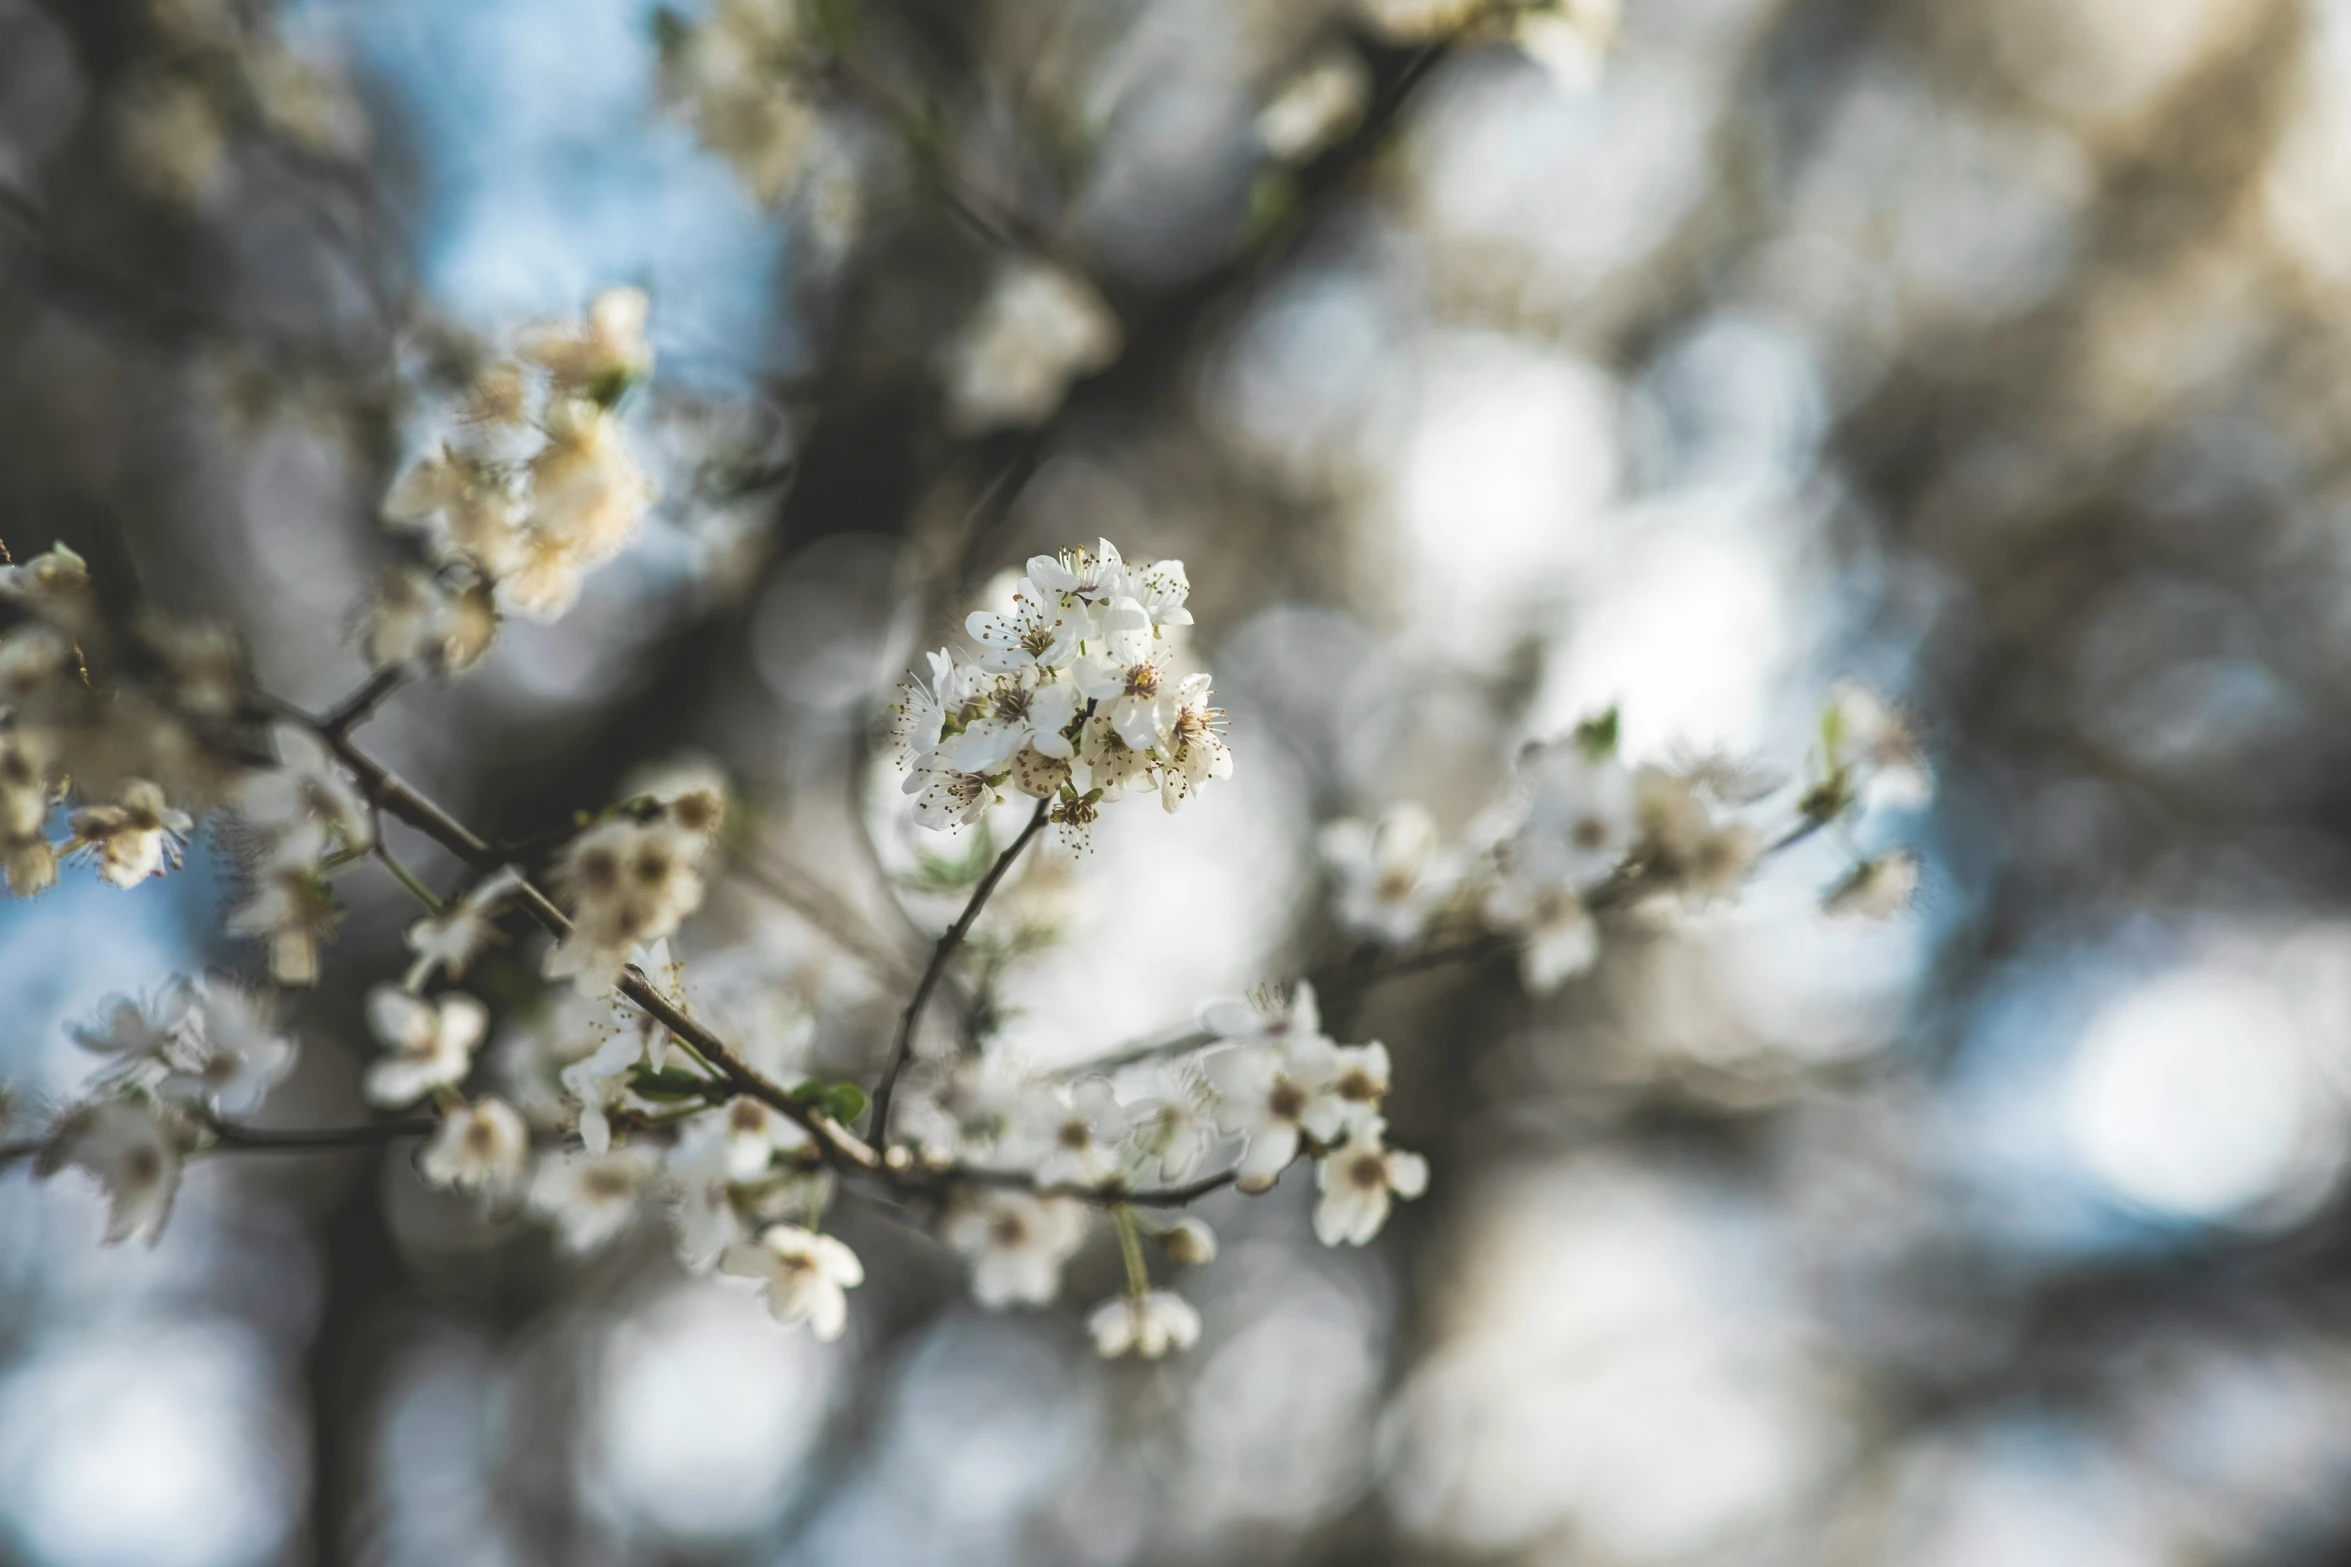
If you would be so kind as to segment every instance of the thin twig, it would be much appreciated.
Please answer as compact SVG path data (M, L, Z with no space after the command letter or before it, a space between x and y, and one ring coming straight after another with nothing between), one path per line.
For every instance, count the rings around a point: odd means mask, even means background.
M331 737L345 737L370 718L383 702L402 687L410 676L406 665L393 665L377 672L347 699L317 722L321 730Z
M398 1120L334 1127L283 1129L260 1128L207 1120L205 1128L215 1136L218 1148L243 1152L295 1152L365 1147L403 1138L431 1136L441 1124L437 1118L411 1117Z
M887 1147L889 1110L897 1082L911 1058L914 1035L920 1016L953 954L961 945L988 900L1013 863L1047 823L1052 800L1040 800L1022 833L1000 854L974 890L962 913L939 939L899 1023L891 1059L875 1091L870 1125L876 1145Z

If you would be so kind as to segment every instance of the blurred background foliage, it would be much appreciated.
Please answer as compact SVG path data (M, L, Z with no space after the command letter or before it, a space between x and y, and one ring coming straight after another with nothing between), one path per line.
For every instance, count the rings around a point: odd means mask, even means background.
M678 1275L654 1226L585 1266L421 1188L400 1152L203 1165L155 1252L98 1251L90 1193L0 1185L0 1556L37 1563L788 1561L2126 1564L2333 1561L2351 1546L2351 1270L2343 1192L2351 1070L2351 652L2342 303L2351 281L2351 5L2318 0L1632 0L1505 15L1427 0L828 0L776 54L715 55L717 15L626 0L0 0L0 536L21 557L59 538L171 609L234 620L274 689L320 708L360 682L348 608L395 548L374 515L427 397L478 339L622 281L649 289L662 378L639 406L666 488L656 523L560 626L513 626L475 680L409 697L370 732L407 773L509 841L559 832L651 761L711 756L742 791L737 869L686 935L739 1019L844 1072L874 1060L927 899L870 751L891 680L1004 567L1097 534L1189 565L1241 772L1183 817L1109 823L1089 857L1045 862L1000 913L995 1030L1038 1060L1076 1062L1335 948L1317 896L1317 824L1417 799L1457 836L1504 784L1513 747L1619 703L1628 754L1801 760L1828 683L1858 676L1918 717L1938 776L1918 908L1886 926L1827 919L1816 901L1862 844L1808 843L1732 909L1617 935L1595 975L1536 1002L1501 959L1334 998L1339 1028L1397 1051L1396 1136L1433 1156L1434 1187L1361 1256L1307 1247L1304 1185L1209 1204L1227 1259L1199 1282L1200 1349L1156 1367L1094 1364L1070 1308L1037 1318L978 1313L935 1244L869 1213L845 1221L872 1273L848 1340L824 1347ZM252 964L215 933L233 863L200 849L186 874L129 896L84 880L0 915L0 1066L52 1098L74 1078L62 1021L190 963ZM361 990L400 965L398 890L358 881L278 1117L356 1117ZM510 1029L530 1025L530 965L484 978ZM1074 1301L1116 1275L1102 1244L1078 1260ZM1040 262L1085 295L999 289Z

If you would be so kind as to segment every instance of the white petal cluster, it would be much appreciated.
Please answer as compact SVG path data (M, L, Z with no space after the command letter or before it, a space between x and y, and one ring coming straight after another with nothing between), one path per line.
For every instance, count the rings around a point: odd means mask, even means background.
M757 199L772 206L782 203L801 183L822 127L821 115L793 67L812 54L812 27L801 0L716 0L697 23L677 27L662 37L662 82L665 95L688 118L702 144L726 159Z
M864 1273L858 1257L838 1239L796 1226L778 1224L763 1231L755 1241L729 1245L719 1265L726 1274L758 1281L774 1319L788 1326L806 1322L818 1340L838 1340L847 1324L845 1290L863 1283Z
M133 1087L170 1104L233 1117L248 1115L291 1070L296 1052L292 1040L276 1030L267 997L232 980L209 976L176 980L153 997L109 997L95 1024L70 1031L78 1045L103 1059L96 1079L114 1091Z
M169 805L160 786L144 778L127 782L113 800L84 807L71 814L69 852L86 855L98 861L100 878L125 889L180 865L185 842L194 827L192 816Z
M971 1261L973 1297L983 1306L994 1309L1015 1305L1045 1305L1058 1295L1063 1267L1085 1239L1086 1211L1077 1200L1010 1189L979 1188L965 1192L948 1212L942 1230L947 1243Z
M530 1130L516 1110L493 1096L450 1109L418 1156L418 1169L426 1181L434 1187L501 1198L519 1187L526 1170L530 1151Z
M136 1238L153 1245L167 1220L177 1189L185 1151L178 1126L151 1104L134 1098L115 1098L89 1104L71 1113L53 1130L36 1165L36 1174L45 1179L68 1167L82 1169L97 1180L107 1196L110 1212L104 1238L109 1245Z
M647 798L598 822L567 844L556 866L556 882L574 927L547 956L546 976L572 979L583 996L610 994L634 950L664 941L701 903L704 894L703 863L723 822L724 797L696 786L667 799Z
M599 1153L580 1152L559 1154L540 1161L528 1191L528 1207L554 1228L559 1250L573 1256L597 1250L616 1238L634 1222L643 1196L650 1188L657 1169L654 1155L643 1149L622 1146Z
M1434 822L1422 807L1407 801L1390 809L1375 823L1344 819L1325 828L1319 847L1333 881L1333 915L1349 933L1396 947L1417 942L1433 916L1454 892L1463 873L1459 855L1443 846Z
M273 978L283 986L307 986L317 979L319 945L342 915L326 881L333 866L365 852L373 841L373 825L366 803L340 770L329 750L309 730L283 723L273 732L279 765L247 773L234 805L253 850L249 897L227 918L229 931L268 943Z
M460 980L482 950L498 938L495 921L506 900L521 888L523 877L510 865L490 874L446 907L411 924L404 937L415 958L402 984L412 992L420 991L436 974Z
M217 628L179 623L155 613L118 628L101 615L85 561L62 543L27 561L0 567L0 599L22 614L0 638L0 869L12 894L29 897L55 884L61 857L88 860L104 880L126 889L178 866L197 813L218 806L236 785L223 736L199 732L231 726L249 688L238 640ZM50 819L60 802L72 805L62 840L50 837ZM136 667L137 684L117 678L126 666Z
M393 986L379 986L370 992L366 1005L370 1028L388 1053L369 1067L363 1084L368 1099L377 1105L394 1108L408 1105L434 1090L457 1087L470 1071L473 1053L487 1030L488 1010L478 999L453 991L430 1001Z
M909 678L894 712L917 822L937 830L980 820L1007 784L1032 798L1055 801L1051 817L1073 838L1081 836L1103 805L1139 788L1152 789L1171 812L1207 781L1229 777L1233 765L1207 673L1176 674L1172 629L1190 624L1188 579L1180 561L1127 562L1110 540L1095 548L1032 558L1004 609L973 612L964 628L978 650L968 656L947 648L927 655L928 675Z
M1180 1296L1167 1290L1151 1290L1112 1299L1099 1305L1089 1317L1088 1326L1098 1354L1107 1359L1131 1354L1152 1361L1164 1357L1171 1350L1188 1350L1198 1341L1201 1326L1198 1311Z
M1325 1245L1365 1245L1384 1226L1394 1198L1416 1198L1426 1190L1428 1174L1425 1158L1384 1146L1384 1122L1374 1116L1351 1125L1344 1140L1324 1153L1317 1164L1317 1183L1321 1196L1313 1219L1317 1236Z
M627 389L650 373L653 357L643 335L649 304L641 291L625 287L598 294L581 321L540 322L521 333L514 358L495 361L475 376L449 434L410 466L393 485L381 508L388 522L421 529L440 571L381 588L362 639L379 668L421 657L444 668L464 668L487 646L489 605L542 619L557 619L575 603L585 575L622 552L656 497L656 487L639 465L623 433L617 406Z
M1244 1192L1269 1189L1306 1144L1327 1144L1358 1123L1376 1117L1390 1085L1391 1062L1384 1044L1339 1045L1322 1033L1313 987L1302 981L1287 998L1261 993L1245 1005L1225 1001L1203 1008L1202 1026L1231 1043L1207 1056L1203 1070L1215 1091L1217 1124L1228 1135L1242 1140L1236 1183Z
M941 368L949 428L963 435L1041 424L1059 408L1072 381L1109 365L1119 354L1124 339L1117 318L1087 281L1053 263L1031 256L1005 262L971 320L946 352Z

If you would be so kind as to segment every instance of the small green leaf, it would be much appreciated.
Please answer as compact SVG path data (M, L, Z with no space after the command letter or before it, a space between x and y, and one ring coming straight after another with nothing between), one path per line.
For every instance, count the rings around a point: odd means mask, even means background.
M1607 758L1616 752L1620 734L1620 710L1613 705L1601 713L1585 719L1577 725L1574 733L1576 742L1587 757L1595 761Z
M844 1082L828 1083L812 1079L792 1089L792 1097L819 1110L828 1117L845 1125L852 1123L865 1111L868 1097L858 1085Z
M673 1068L658 1070L638 1068L630 1079L630 1089L640 1097L662 1101L677 1101L712 1097L726 1092L726 1084L689 1071Z

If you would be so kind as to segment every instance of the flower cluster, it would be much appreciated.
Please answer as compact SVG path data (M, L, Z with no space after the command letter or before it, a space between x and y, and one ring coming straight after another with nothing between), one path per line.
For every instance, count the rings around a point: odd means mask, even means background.
M101 614L86 564L74 551L60 545L22 564L0 566L0 609L17 617L0 630L0 860L11 892L29 896L54 884L61 858L87 858L106 881L127 889L177 866L198 812L214 808L235 794L242 773L228 755L237 736L245 684L243 654L234 638L218 630L148 615L131 625L114 626ZM64 838L51 837L52 808L68 797L79 805L66 817Z
M1128 563L1107 539L1096 549L1033 557L1002 609L975 611L965 623L977 655L942 649L928 656L930 677L909 680L896 710L898 736L918 823L938 829L980 820L1006 784L1035 799L1053 801L1050 819L1080 837L1103 805L1139 788L1154 790L1171 813L1207 781L1230 777L1232 762L1207 673L1176 673L1177 646L1170 630L1191 624L1188 579L1181 562Z
M272 11L219 0L150 0L144 8L152 31L150 44L127 72L115 109L115 141L129 173L153 195L184 203L198 202L223 184L229 151L239 136L258 132L282 137L313 157L350 158L364 152L369 130L357 97L327 64L294 52L272 25Z
M275 1029L267 996L217 976L177 979L153 997L109 997L94 1024L73 1030L74 1041L101 1060L93 1078L94 1096L63 1116L44 1141L35 1172L44 1179L66 1168L80 1168L98 1181L110 1202L106 1241L156 1240L170 1212L185 1156L217 1128L217 1117L248 1115L293 1068L295 1044Z
M173 1106L202 1113L238 1116L249 1114L293 1067L293 1041L275 1031L267 998L228 979L210 977L177 980L155 997L110 997L95 1025L72 1031L76 1043L102 1060L95 1080L111 1092L134 1091Z
M1089 1203L1112 1210L1127 1259L1129 1290L1094 1313L1090 1325L1102 1354L1154 1357L1197 1338L1199 1318L1178 1295L1152 1286L1141 1243L1147 1235L1172 1262L1196 1266L1215 1257L1214 1234L1196 1217L1157 1222L1122 1198L1176 1189L1214 1167L1208 1183L1264 1193L1302 1155L1318 1163L1315 1232L1327 1244L1365 1244L1379 1232L1395 1198L1420 1196L1428 1173L1420 1157L1386 1147L1383 1109L1392 1070L1383 1044L1341 1045L1324 1034L1313 985L1302 982L1286 993L1271 990L1203 1007L1200 1020L1206 1051L1186 1066L1156 1060L1113 1076L1025 1077L986 1054L961 1063L933 1095L909 1106L922 1156L933 1167L972 1174L943 1221L943 1238L971 1262L973 1295L984 1306L1040 1305L1056 1297L1063 1267L1085 1241Z
M600 996L611 992L633 953L666 939L701 903L704 891L702 864L724 821L724 795L698 780L665 795L646 795L631 801L571 840L557 865L557 885L574 923L571 931L549 954L545 971L549 978L571 978L583 995Z
M1756 824L1755 807L1775 790L1775 781L1719 759L1682 767L1624 762L1613 710L1588 721L1567 738L1527 747L1519 756L1515 794L1481 819L1485 839L1473 854L1447 848L1426 811L1407 801L1374 822L1347 820L1326 827L1321 842L1335 921L1356 938L1398 950L1414 947L1447 923L1473 924L1514 944L1526 988L1543 995L1591 967L1601 952L1595 909L1614 903L1663 898L1703 904L1736 893L1764 853L1875 806L1916 805L1930 789L1916 742L1895 712L1860 687L1837 686L1824 710L1810 778L1794 802L1795 822L1774 841ZM1920 871L1913 853L1896 850L1861 860L1822 900L1831 913L1887 917L1909 905Z
M454 412L453 428L396 480L382 506L387 521L421 530L437 570L398 569L389 574L367 613L362 644L378 668L419 661L461 671L481 655L493 634L497 609L553 620L572 608L585 574L613 558L629 543L657 493L628 446L617 409L626 391L650 374L653 356L644 336L649 301L637 288L615 288L596 295L583 319L543 322L522 331L512 354L477 371Z
M822 114L800 80L801 69L812 59L816 44L814 20L800 0L718 0L694 23L668 10L657 13L663 93L691 123L702 144L726 159L759 201L780 205L800 184L822 125Z

